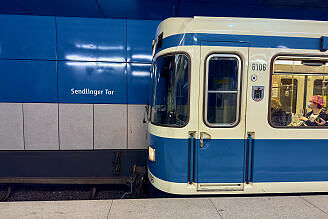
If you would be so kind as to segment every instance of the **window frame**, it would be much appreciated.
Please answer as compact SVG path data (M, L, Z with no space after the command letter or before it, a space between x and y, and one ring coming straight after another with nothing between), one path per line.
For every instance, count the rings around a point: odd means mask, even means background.
M242 79L241 81L243 66L243 61L241 57L237 54L235 53L211 53L206 57L204 80L204 85L203 106L203 121L205 125L211 128L232 128L237 126L240 122L240 116L242 85ZM236 117L235 121L231 124L225 123L211 123L207 121L208 99L208 95L209 93L208 88L209 66L209 62L213 57L228 58L233 58L237 59L238 62L237 91L222 91L210 92L213 93L235 93L237 94L236 103Z
M191 72L191 57L187 52L183 51L174 51L176 52L171 52L163 54L158 56L153 60L152 65L155 65L156 61L160 58L167 57L165 56L180 55L184 55L187 57L188 61L188 99L187 118L185 124L181 126L170 124L172 125L167 125L155 123L152 120L152 113L154 97L154 88L155 82L154 82L156 78L154 73L152 88L151 101L150 108L149 113L150 111L149 122L153 125L154 125L162 127L179 128L183 128L189 124L190 118L190 94Z
M328 56L324 55L303 54L278 54L274 56L273 56L270 63L270 69L269 88L268 109L268 115L267 120L269 124L272 128L279 129L327 129L328 127L328 126L274 126L271 121L271 109L272 89L272 77L274 74L274 64L277 59L282 58L289 58L289 60L296 59L312 60L323 59L328 60ZM311 73L309 74L305 74L309 76L313 75L317 75L312 73ZM287 75L291 75L293 74L289 74ZM300 75L302 74L297 74Z

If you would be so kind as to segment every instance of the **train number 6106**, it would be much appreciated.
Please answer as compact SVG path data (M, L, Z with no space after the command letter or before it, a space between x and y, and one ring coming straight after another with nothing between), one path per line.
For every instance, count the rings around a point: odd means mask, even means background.
M266 71L267 65L265 64L258 64L254 63L253 65L252 63L252 71Z

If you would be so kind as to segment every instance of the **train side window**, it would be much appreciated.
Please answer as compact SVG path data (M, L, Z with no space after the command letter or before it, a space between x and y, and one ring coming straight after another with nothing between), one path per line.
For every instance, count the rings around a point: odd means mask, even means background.
M237 124L239 120L239 101L241 65L241 60L238 55L230 54L213 54L208 57L206 63L205 90L205 102L204 117L205 123L209 126L220 127L224 126L226 127L233 126Z
M328 58L302 57L289 57L285 56L276 58L273 64L273 68L271 80L271 92L269 116L269 123L274 127L328 127L327 103L328 89Z

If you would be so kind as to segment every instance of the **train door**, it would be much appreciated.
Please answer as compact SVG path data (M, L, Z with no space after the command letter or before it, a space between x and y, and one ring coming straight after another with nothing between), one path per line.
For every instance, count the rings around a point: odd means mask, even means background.
M244 176L245 138L246 87L248 55L248 43L218 42L202 42L200 52L200 74L199 81L200 85L199 108L199 143L197 151L198 190L243 190Z

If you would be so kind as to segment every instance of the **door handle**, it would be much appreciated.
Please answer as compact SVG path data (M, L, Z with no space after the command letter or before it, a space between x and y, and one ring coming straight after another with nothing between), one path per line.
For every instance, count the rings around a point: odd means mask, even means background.
M253 132L249 132L247 133L246 150L246 164L245 181L247 185L248 183L253 181L254 160L254 141L255 133Z
M196 147L196 142L195 137L196 131L189 131L188 149L188 183L191 184L194 182L195 176L195 157L196 151L195 153Z
M210 140L211 139L211 135L205 132L200 132L200 148L203 148L204 146L204 140Z

